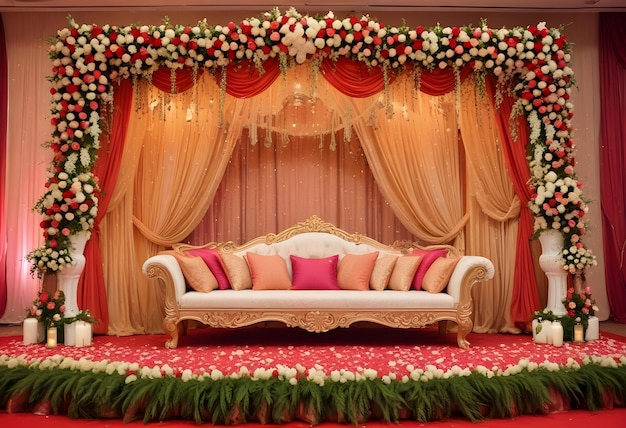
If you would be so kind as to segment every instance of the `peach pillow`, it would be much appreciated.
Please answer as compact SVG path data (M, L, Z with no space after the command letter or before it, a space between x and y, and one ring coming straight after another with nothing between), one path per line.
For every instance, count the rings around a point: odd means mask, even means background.
M173 251L167 251L163 254L169 254L175 257L181 268L181 270L186 281L189 286L196 291L201 292L208 292L218 288L218 284L217 280L209 268L201 257L189 256Z
M337 281L340 288L348 290L369 290L369 284L372 271L379 253L378 251L364 254L345 254L339 263L337 277Z
M421 256L412 256L408 255L406 256L398 257L389 281L389 288L393 290L404 291L408 291L411 287L414 276L422 260Z
M432 264L437 258L442 257L447 257L448 253L448 249L442 248L444 249L426 250L420 249L416 249L408 255L413 256L421 256L423 259L419 266L414 278L412 286L414 289L419 290L422 288L422 283L424 276Z
M252 287L252 283L249 268L244 258L230 253L221 253L222 266L227 276L232 289L236 290L251 289Z
M227 276L223 269L219 251L214 249L200 248L185 251L185 254L201 257L207 265L215 277L218 283L219 290L229 289L230 287Z
M250 272L252 284L252 288L256 290L291 289L291 282L287 268L284 259L278 255L261 255L247 251L246 258Z
M456 266L460 259L460 257L450 258L445 258L441 257L434 260L434 261L426 273L422 282L422 288L431 293L438 293L445 289L452 274Z
M337 275L338 255L334 255L326 258L304 258L292 255L290 257L292 266L293 278L292 290L319 289L336 290L340 289L337 282Z
M387 286L397 260L399 256L389 255L387 256L379 257L375 262L370 279L370 288L373 290L381 291L388 287Z

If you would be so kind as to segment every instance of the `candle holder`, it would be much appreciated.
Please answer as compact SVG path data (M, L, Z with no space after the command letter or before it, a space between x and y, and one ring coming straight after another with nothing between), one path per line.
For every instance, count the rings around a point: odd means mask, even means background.
M47 331L47 338L46 347L49 348L56 348L57 346L57 328L54 326L50 326Z
M582 323L578 323L574 325L574 343L579 344L583 343L584 341L584 331Z

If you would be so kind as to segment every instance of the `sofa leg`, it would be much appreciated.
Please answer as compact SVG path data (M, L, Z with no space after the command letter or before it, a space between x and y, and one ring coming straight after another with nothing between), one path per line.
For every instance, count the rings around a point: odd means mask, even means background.
M169 319L165 318L163 322L164 331L171 336L171 339L166 341L165 347L169 349L173 349L177 348L178 340L180 331L182 327L177 321L176 319Z

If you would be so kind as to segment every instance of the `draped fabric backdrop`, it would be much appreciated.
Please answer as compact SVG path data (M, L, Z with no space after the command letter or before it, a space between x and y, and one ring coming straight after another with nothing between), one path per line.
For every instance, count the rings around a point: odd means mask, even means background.
M602 218L604 229L605 273L610 309L615 320L626 323L626 169L626 45L617 41L626 39L626 13L601 13L600 18L600 41L601 135L601 164Z
M7 303L7 284L6 257L7 237L6 206L5 192L6 180L6 159L7 135L8 81L7 56L4 33L4 27L2 18L0 15L0 172L0 207L0 314L4 313Z
M147 256L176 241L243 240L272 231L279 231L314 213L346 229L371 235L386 243L396 239L412 239L424 244L448 241L466 253L484 254L496 262L498 277L474 290L480 314L475 326L478 331L514 331L528 323L528 316L545 297L545 275L536 266L537 241L529 242L532 220L526 205L528 201L525 120L518 121L517 141L509 133L511 100L506 97L495 109L484 104L496 97L475 97L474 78L466 79L461 92L454 92L458 83L452 74L424 74L416 85L411 72L391 81L387 90L383 71L344 61L298 66L282 78L279 62L267 62L263 76L246 64L226 70L228 96L221 98L218 76L178 73L174 95L169 71L155 73L151 84L127 81L132 103L126 117L121 107L108 112L115 130L104 146L98 168L108 206L101 210L94 236L86 251L88 261L81 283L79 305L102 320L96 330L121 335L161 330L157 285L148 282L139 269ZM8 97L7 125L0 129L0 159L6 158L0 181L0 263L0 300L6 289L6 305L0 323L21 323L25 306L32 301L41 282L31 277L24 256L41 242L40 217L30 210L41 194L51 152L40 144L50 140L49 105L47 38L66 23L65 13L10 13L3 23L7 55L0 57L0 66L9 69L0 82L0 96ZM571 95L576 107L575 127L579 151L577 168L592 201L590 239L596 254L603 255L599 236L599 194L595 128L599 110L597 52L598 33L611 45L601 69L612 77L602 83L616 85L624 67L612 70L620 46L610 28L624 28L623 14L612 14L615 21L604 19L598 32L597 14L462 14L447 13L431 17L455 26L484 18L497 25L516 26L546 20L571 23L567 32L575 50L572 63L580 88ZM602 165L603 180L602 213L606 228L606 254L607 286L616 290L610 300L613 314L624 314L623 213L607 210L624 199L623 164L617 165L619 152L623 154L624 84L604 90L602 120L602 142L606 165ZM83 13L82 21L101 23L125 20L157 22L163 12L144 12L122 16L117 12ZM595 297L601 299L599 317L608 317L601 266L588 274ZM484 146L473 143L473 121L483 121ZM172 19L193 23L197 14L172 10ZM419 147L407 148L403 138L421 142ZM123 104L122 88L116 88L115 102ZM405 19L423 22L424 16L409 14ZM411 126L420 126L419 135L408 134ZM621 233L607 230L621 223ZM464 111L473 102L479 111ZM431 120L418 115L436 113ZM501 174L505 164L509 182ZM226 19L237 20L239 11ZM97 237L102 254L98 260Z
M10 100L7 112L9 125L0 132L4 135L9 132L5 147L6 165L1 171L5 195L4 202L5 223L1 233L6 233L6 268L3 272L7 279L7 305L0 319L0 323L21 323L25 315L25 307L32 303L40 286L40 281L30 276L30 265L25 257L42 237L41 217L32 212L33 205L40 198L46 177L46 169L52 157L51 149L41 146L50 139L50 85L44 76L50 71L50 61L45 54L48 47L46 40L51 32L43 25L33 25L29 14L10 14L10 20L4 19L4 36L8 61L1 61L0 65L8 68L8 82L4 80ZM23 28L28 28L29 42L24 39ZM37 78L32 74L37 70ZM42 122L46 126L37 126Z
M240 243L267 232L277 232L314 214L347 230L360 232L387 243L404 238L427 244L451 243L465 253L485 255L496 263L498 277L476 291L478 311L476 331L517 331L516 322L526 321L537 306L521 308L512 300L517 253L510 251L516 245L521 206L506 169L501 132L509 133L496 125L497 110L471 75L461 87L451 71L417 74L403 72L385 89L380 69L358 69L349 61L319 65L324 77L315 74L315 67L301 66L287 70L281 79L277 62L268 62L266 73L259 75L255 68L230 66L226 72L227 94L224 98L213 76L179 74L173 86L168 75L157 74L152 84L138 81L117 183L100 229L111 334L160 332L162 316L157 281L145 279L139 268L150 255L183 240L196 243L227 239ZM520 302L538 302L535 283L518 284L518 293L530 295ZM185 92L170 95L172 87ZM514 319L514 313L523 313L523 319Z

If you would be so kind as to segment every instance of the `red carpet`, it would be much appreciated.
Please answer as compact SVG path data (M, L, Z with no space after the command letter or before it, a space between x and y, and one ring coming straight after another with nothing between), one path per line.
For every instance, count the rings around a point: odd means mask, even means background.
M207 378L219 379L238 372L237 377L314 379L326 378L328 383L348 383L356 377L382 379L386 384L420 379L428 375L443 379L465 376L472 370L497 377L512 376L522 370L532 371L540 366L550 371L562 366L577 367L594 361L597 366L619 366L621 374L626 366L626 343L623 337L603 333L599 340L581 344L565 343L563 347L535 344L529 335L506 335L470 334L471 347L467 350L456 347L454 334L440 336L436 331L427 329L411 331L382 328L354 328L318 334L287 328L251 328L234 330L197 329L182 337L176 350L164 349L166 335L151 335L124 337L96 336L91 347L79 348L61 345L50 350L43 345L23 345L21 337L0 337L0 360L30 362L51 361L67 368L101 364L126 362L125 376L149 374L159 377L168 375L185 380L204 373ZM597 424L600 419L603 428L626 427L626 408L610 409L610 407L624 405L621 397L599 399L608 409L598 411L576 410L539 416L519 416L481 421L483 427L509 426L550 427ZM73 420L62 416L37 416L29 413L37 410L52 414L48 406L24 405L23 399L21 405L11 408L11 402L3 403L6 410L28 413L12 414L0 413L0 427L31 425L56 427L102 426L121 426L122 419L97 421L86 419ZM558 395L550 392L552 402L542 407L542 413L570 409L570 402L561 403ZM439 426L462 426L468 419L449 418L444 416L443 421L428 420L425 424ZM190 426L194 421L158 421L160 426ZM402 426L424 426L423 422L411 422L403 418ZM389 424L368 421L366 425L379 428ZM307 425L299 422L290 422L285 426L296 427ZM141 412L133 418L126 418L127 422L144 416ZM622 385L618 392L622 395L626 386ZM324 422L323 426L334 426L329 422Z
M96 336L91 347L79 348L61 345L50 350L43 345L23 345L20 337L0 337L0 355L23 356L29 360L61 355L78 360L132 362L144 367L162 366L166 364L177 374L187 369L195 371L218 369L225 374L240 371L243 366L251 372L259 368L265 369L277 366L315 368L329 373L336 370L360 371L373 368L381 376L393 373L400 376L408 373L407 367L417 369L432 365L443 370L451 370L454 366L473 369L480 365L492 370L503 370L524 360L537 363L548 361L564 366L570 357L580 363L586 356L604 356L618 358L626 355L626 342L620 336L605 334L597 341L574 344L566 341L562 347L534 343L529 335L475 334L468 335L471 345L468 349L457 348L454 334L441 336L433 329L406 331L397 329L371 328L338 329L323 334L309 333L303 330L287 328L245 329L197 329L182 337L177 349L165 349L166 335L139 335L126 337Z

